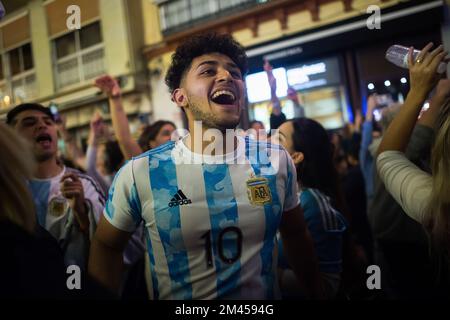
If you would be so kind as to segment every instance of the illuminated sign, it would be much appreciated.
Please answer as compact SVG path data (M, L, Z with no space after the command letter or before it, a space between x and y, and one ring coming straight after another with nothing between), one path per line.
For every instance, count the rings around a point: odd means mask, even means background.
M316 88L318 87L338 85L341 83L339 61L337 57L330 57L324 59L312 61L305 63L294 65L290 69L280 68L274 69L273 73L277 81L277 89L276 93L279 98L287 97L287 89L289 86L298 91ZM248 99L250 103L266 101L270 101L270 88L268 82L267 76L265 72L261 72L248 75L245 79Z
M298 84L303 84L310 81L310 77L308 76L324 73L327 71L325 63L321 62L315 64L309 65L305 65L301 67L288 70L287 73L288 84L291 86L294 86Z
M252 103L270 100L271 98L271 90L268 81L267 75L265 71L248 75L245 79L248 99L250 103ZM285 97L287 94L288 82L287 84L286 72L285 68L277 68L272 71L275 78L277 87L276 94L279 98Z

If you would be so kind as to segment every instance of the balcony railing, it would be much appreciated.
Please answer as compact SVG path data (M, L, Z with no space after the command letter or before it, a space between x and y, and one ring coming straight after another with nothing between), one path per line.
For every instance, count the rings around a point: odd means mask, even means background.
M105 72L104 59L104 54L103 43L95 46L58 60L56 64L55 74L56 84L58 89L86 81L92 79Z
M201 23L236 13L259 4L260 4L275 0L172 0L160 3L159 8L160 13L161 29L164 35L171 34L185 29Z

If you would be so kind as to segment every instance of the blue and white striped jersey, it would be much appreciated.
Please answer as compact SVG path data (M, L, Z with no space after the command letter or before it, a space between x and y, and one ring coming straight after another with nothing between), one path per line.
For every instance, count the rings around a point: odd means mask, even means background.
M304 188L299 195L304 216L305 221L313 240L315 249L319 262L319 270L324 273L334 273L339 274L342 270L342 253L343 237L348 224L344 216L332 206L330 198L317 189L311 188ZM279 240L279 267L284 268L289 268L286 260L283 255L282 242Z
M131 160L118 172L111 187L104 215L114 227L132 233L143 219L145 225L147 244L147 282L151 298L158 299L270 299L279 297L276 276L276 233L282 213L299 205L295 169L289 154L280 146L238 137L238 147L235 151L224 156L204 156L191 152L181 140L168 143Z

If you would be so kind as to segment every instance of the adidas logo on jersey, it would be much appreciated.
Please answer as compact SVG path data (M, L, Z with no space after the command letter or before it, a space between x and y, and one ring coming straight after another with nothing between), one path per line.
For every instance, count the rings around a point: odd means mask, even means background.
M181 190L178 190L178 191L175 195L171 200L168 205L171 207L182 205L184 205L192 203L190 199L187 199L187 198Z

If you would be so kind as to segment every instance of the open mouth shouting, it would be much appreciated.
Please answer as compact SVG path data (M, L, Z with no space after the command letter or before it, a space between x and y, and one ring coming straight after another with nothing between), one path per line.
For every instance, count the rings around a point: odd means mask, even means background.
M237 107L237 100L236 95L232 90L226 89L221 89L214 91L210 98L212 102L213 102L218 105L225 107Z
M36 143L45 148L49 148L50 147L52 142L52 136L46 133L42 133L37 136L35 140L36 142Z

